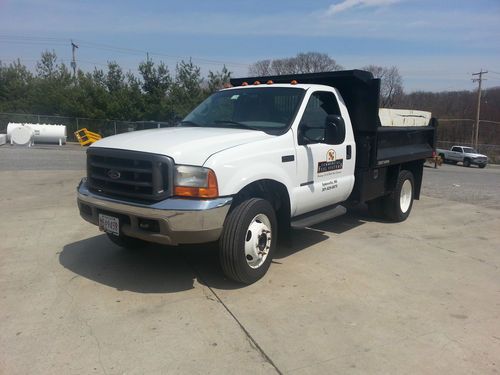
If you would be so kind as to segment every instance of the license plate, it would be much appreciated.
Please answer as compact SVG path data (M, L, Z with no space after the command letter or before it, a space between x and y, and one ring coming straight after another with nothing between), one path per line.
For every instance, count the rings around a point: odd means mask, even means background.
M99 214L99 229L104 232L111 233L117 236L119 235L119 219L115 217L110 216L103 214Z

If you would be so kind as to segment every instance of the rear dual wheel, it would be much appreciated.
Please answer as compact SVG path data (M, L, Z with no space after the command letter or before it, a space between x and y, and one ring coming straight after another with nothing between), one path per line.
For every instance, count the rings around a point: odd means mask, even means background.
M407 170L402 170L399 174L394 191L389 195L367 202L370 214L376 217L382 217L395 222L400 222L406 220L410 213L412 208L414 197L414 178L412 173Z
M221 266L226 276L235 281L246 284L251 284L263 277L267 271L272 260L276 246L277 234L277 221L274 209L268 201L258 198L251 198L237 205L227 216L221 236L219 246Z

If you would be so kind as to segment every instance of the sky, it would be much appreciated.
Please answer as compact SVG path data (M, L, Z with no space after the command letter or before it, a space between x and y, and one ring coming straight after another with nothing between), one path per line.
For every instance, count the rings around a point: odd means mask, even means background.
M500 86L500 0L250 0L149 0L137 1L73 0L0 0L0 60L6 64L17 58L32 69L43 50L54 50L63 62L71 62L71 39L79 46L76 53L78 68L92 71L94 66L104 69L108 61L116 61L126 70L136 71L139 62L145 60L147 52L154 61L165 61L172 72L178 60L192 58L205 75L209 70L220 70L224 63L235 77L247 75L249 65L257 60L287 57L310 51L327 53L346 69L360 68L367 65L397 66L403 78L405 91L410 92L420 90L432 91L473 90L478 84L471 81L472 73L488 70L484 87Z

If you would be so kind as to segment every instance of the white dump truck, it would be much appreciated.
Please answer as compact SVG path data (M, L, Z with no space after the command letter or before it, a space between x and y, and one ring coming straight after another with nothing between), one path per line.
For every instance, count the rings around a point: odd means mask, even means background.
M343 214L350 205L367 202L371 212L396 222L405 220L411 212L413 200L419 198L424 162L434 151L436 120L427 118L427 124L407 124L382 126L379 117L379 103L380 81L366 71L348 71L234 79L230 87L214 93L190 113L177 127L134 132L109 137L95 143L87 150L87 175L78 186L78 206L82 217L108 234L110 240L123 247L140 247L148 242L172 245L219 241L221 267L228 277L242 283L253 283L267 272L275 251L278 238L289 235L289 229L307 227Z

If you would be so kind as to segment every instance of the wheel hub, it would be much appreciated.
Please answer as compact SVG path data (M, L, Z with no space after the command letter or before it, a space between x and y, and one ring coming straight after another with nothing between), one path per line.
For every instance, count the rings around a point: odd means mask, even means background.
M271 226L270 221L266 215L262 214L258 214L250 223L248 227L245 239L245 257L249 266L254 269L260 267L265 262L270 250L272 238Z
M409 209L411 204L412 198L412 186L411 181L407 179L408 180L405 180L401 188L400 195L400 208L402 213L406 213Z

